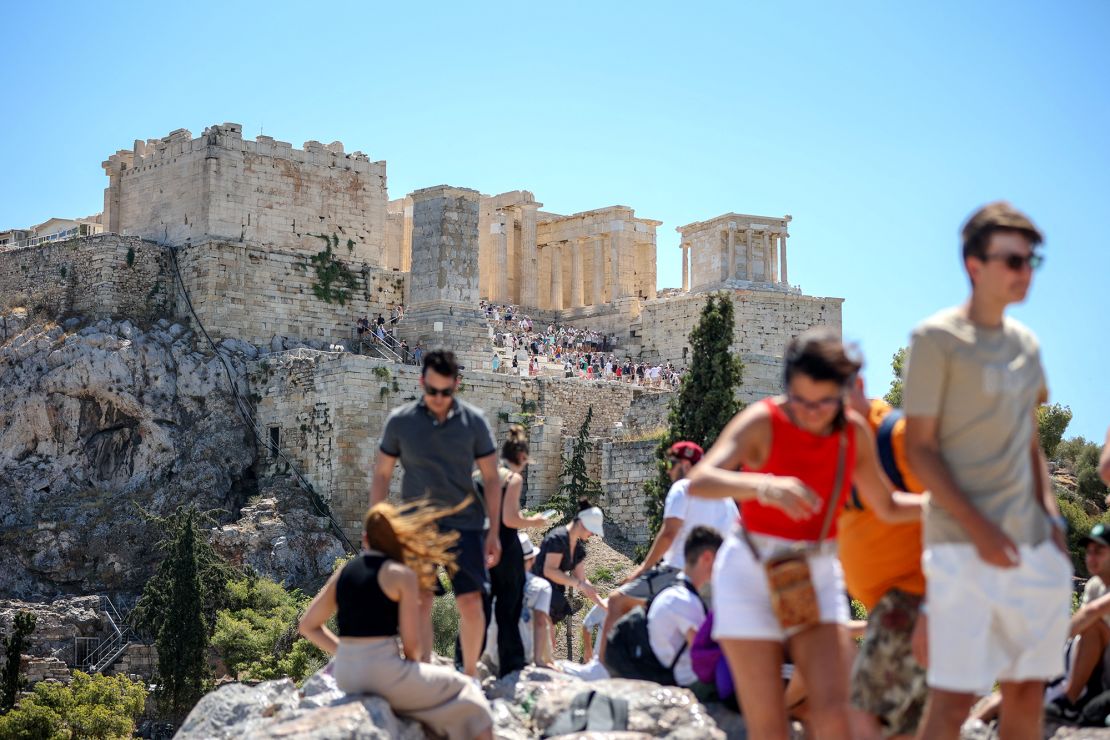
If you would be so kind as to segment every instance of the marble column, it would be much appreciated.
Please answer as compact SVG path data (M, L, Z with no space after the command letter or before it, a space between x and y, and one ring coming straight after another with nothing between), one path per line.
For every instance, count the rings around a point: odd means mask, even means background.
M770 281L773 285L778 282L778 235L772 234L770 237L770 249L771 277Z
M521 305L534 307L539 305L538 298L538 267L536 237L536 224L539 203L524 203L519 206L521 218L521 246L522 258L519 267L519 274L522 281L521 290Z
M573 238L568 241L568 247L571 252L571 306L577 308L583 306L583 294L582 255L582 248L581 239Z
M763 252L763 269L762 282L771 282L771 263L770 240L769 232L765 230L761 232L761 241Z
M737 277L737 252L735 236L736 236L736 229L735 224L730 223L728 228L726 237L727 241L728 269L726 279L730 280Z
M501 209L498 213L500 217L495 264L491 266L494 279L494 288L492 298L494 302L505 304L510 302L509 297L508 279L509 273L509 231L514 228L514 224L511 213Z
M683 243L679 246L681 247L682 261L682 289L685 291L690 291L689 254L689 243Z
M787 242L788 234L784 233L780 235L781 250L780 252L781 274L780 273L781 281L784 285L789 285L787 267Z
M592 305L600 305L604 303L604 282L605 272L604 267L603 246L601 237L595 236L589 238L593 245L593 262Z
M753 233L750 228L745 230L746 242L746 264L745 269L747 281L754 281L754 256Z
M621 281L620 256L620 241L618 233L615 232L610 234L609 238L610 242L610 276L609 283L611 300L615 300L625 295Z
M552 293L551 308L555 310L563 310L562 250L562 244L551 244L552 252L552 274L551 287Z

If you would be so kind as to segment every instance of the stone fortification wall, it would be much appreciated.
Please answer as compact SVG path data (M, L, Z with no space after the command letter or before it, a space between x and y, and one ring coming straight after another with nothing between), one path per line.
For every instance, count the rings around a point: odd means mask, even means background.
M348 354L301 350L267 356L253 363L250 374L251 394L256 398L258 422L279 440L280 447L326 500L350 535L357 535L369 498L373 462L386 416L394 407L417 398L419 369ZM563 436L575 434L588 405L594 405L597 431L606 437L620 420L624 431L653 430L661 426L668 393L562 379L522 378L466 371L460 398L484 410L498 440L503 440L511 423L523 423L529 427L532 463L527 470L525 505L536 505L557 491ZM262 460L262 474L282 474L283 462L275 459ZM399 471L392 490L398 492Z
M208 242L179 249L178 259L183 279L194 307L203 324L213 336L236 338L268 347L274 336L282 336L305 340L322 340L329 343L350 340L357 317L368 315L372 321L380 311L388 317L391 307L405 302L408 274L378 269L336 254L337 261L349 271L353 279L353 287L345 304L324 301L313 292L323 284L316 268L303 252L258 247L237 243ZM187 313L184 305L178 305L178 315Z
M657 439L628 440L600 438L592 438L593 448L587 456L586 465L588 473L599 481L604 494L597 503L604 511L606 529L613 527L620 536L632 544L639 545L648 543L652 537L646 526L647 514L644 485L656 475L655 450L658 444ZM573 439L567 436L564 441L563 451L565 455L571 455Z
M99 317L122 316L135 319L152 318L163 314L168 306L169 272L163 248L138 238L104 234L0 252L0 309L22 307L34 312L39 311L55 316L78 313Z
M839 332L842 328L842 299L816 297L776 291L735 290L731 292L734 308L734 332L733 351L738 352L745 365L740 399L747 403L768 395L781 392L782 359L787 342L807 329L817 326L828 326ZM689 334L696 324L709 294L694 294L687 297L679 297L645 303L642 318L642 358L650 362L671 362L677 367L687 367L689 355Z
M344 253L350 245L351 257L373 266L385 265L386 213L386 162L372 162L363 152L345 153L343 144L308 141L301 150L263 135L252 141L244 139L239 123L209 126L199 138L182 128L163 138L135 142L133 150L118 151L103 164L110 181L105 193L105 223L108 231L137 235L175 245L212 239L267 245L315 253L322 247L315 234L336 235Z

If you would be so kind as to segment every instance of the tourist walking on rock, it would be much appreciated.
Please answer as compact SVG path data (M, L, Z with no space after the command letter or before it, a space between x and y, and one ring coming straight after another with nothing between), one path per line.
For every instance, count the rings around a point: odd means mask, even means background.
M809 330L787 345L785 360L785 395L770 398L749 407L732 419L700 463L691 471L690 494L712 498L731 497L739 501L742 526L730 534L717 557L712 580L715 618L713 636L720 644L733 674L750 738L787 738L787 716L781 679L785 645L808 690L810 722L817 738L850 738L846 658L841 647L839 626L850 620L841 567L835 553L836 516L854 485L866 505L887 521L909 521L920 517L920 497L894 494L880 471L867 421L846 406L845 395L861 364L849 355L839 337L828 329Z
M596 604L605 606L595 588L585 576L583 562L586 556L584 542L593 536L603 537L603 514L600 508L591 505L587 499L579 501L579 511L570 525L553 527L545 536L533 568L533 573L551 582L553 591L550 614L552 623L561 623L571 612L566 596L566 590L568 586L576 589Z
M1065 543L1064 530L1038 436L1034 410L1048 398L1037 339L1030 330L1005 314L1006 307L1024 300L1042 256L1035 250L1044 238L1029 218L1005 202L986 205L970 217L962 231L964 267L971 281L971 297L964 305L944 310L923 321L913 332L906 369L904 399L908 461L931 493L924 526L927 587L930 696L918 738L956 738L976 695L989 692L995 681L1001 682L1002 705L999 735L1006 738L1041 738L1043 682L1063 672L1062 647L1068 632L1072 568Z
M635 607L644 605L664 589L675 583L685 564L684 548L687 536L696 526L705 525L727 535L738 519L738 510L732 498L712 499L690 497L688 493L690 469L701 460L704 452L698 444L686 440L676 442L667 450L667 473L672 482L665 499L662 524L643 562L631 571L621 586L608 596L609 607L602 633L607 636L615 623L625 614ZM599 651L604 662L605 643L603 639Z
M437 579L436 564L445 564L452 573L457 532L446 532L435 525L437 521L460 512L463 505L447 510L378 503L365 516L362 540L363 551L334 573L300 619L298 632L315 645L335 657L334 674L338 687L346 693L370 693L383 697L397 714L422 722L436 735L453 739L492 738L491 709L477 684L449 668L424 662L431 645L425 642L420 603L423 595ZM338 636L330 631L325 622L333 615L337 615ZM403 657L398 652L398 636Z
M525 582L524 556L517 529L547 526L547 520L543 516L523 517L520 510L520 498L523 485L523 472L529 461L527 434L523 426L514 424L510 428L508 438L502 446L499 473L501 484L498 494L501 498L501 523L500 530L501 556L499 562L490 569L491 592L494 599L493 612L497 625L497 642L499 677L525 667L525 650L518 627L523 603ZM485 494L479 473L475 472L475 482Z
M868 611L867 630L851 670L851 703L856 712L853 719L858 740L883 737L912 736L920 721L928 693L924 668L913 656L912 639L925 591L925 577L921 567L922 531L921 521L893 524L882 520L856 496L851 496L838 521L838 547L848 592L863 604ZM866 420L875 436L876 448L883 471L897 489L917 493L925 489L908 465L905 446L905 416L882 399L867 399L862 377L857 375L848 399L851 408Z
M469 499L468 505L437 522L442 531L458 533L452 549L458 566L451 579L460 619L461 664L464 672L475 677L489 610L489 579L487 566L496 565L500 552L500 495L487 496L484 502L476 494L470 473L476 462L486 491L500 492L495 443L482 411L454 397L459 385L459 368L453 353L435 349L424 356L421 379L422 398L395 409L385 422L373 475L370 499L372 506L387 499L392 473L399 459L404 470L400 494L403 502L428 501L438 506L455 507ZM423 659L429 659L431 648L433 591L423 591L420 604L422 624L425 634ZM437 592L443 589L436 581Z

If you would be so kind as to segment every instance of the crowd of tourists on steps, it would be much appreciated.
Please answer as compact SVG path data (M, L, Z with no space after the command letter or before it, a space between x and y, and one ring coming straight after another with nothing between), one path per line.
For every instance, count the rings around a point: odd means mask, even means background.
M784 352L783 393L750 405L732 419L705 450L701 440L679 440L666 450L670 485L660 527L644 560L606 595L585 574L586 543L605 536L605 514L596 502L582 501L570 522L522 511L521 498L529 451L525 429L513 426L499 447L481 410L456 398L460 371L451 353L431 350L422 358L421 398L394 410L385 423L373 471L361 553L334 574L301 618L300 633L336 658L328 666L343 691L379 693L400 714L421 721L436 735L452 738L492 738L491 709L477 682L480 665L502 677L533 663L589 679L634 678L689 688L701 700L728 703L742 714L750 738L786 738L797 720L812 738L957 738L966 720L997 721L1000 738L1042 738L1044 716L1103 727L1110 716L1110 653L1110 529L1100 524L1083 535L1089 579L1080 609L1071 616L1072 572L1065 530L1036 431L1035 409L1046 401L1048 388L1035 335L1005 312L1024 299L1041 260L1042 234L1028 217L1004 202L974 212L962 229L962 258L971 286L968 302L926 318L912 331L901 410L867 396L861 377L862 357L830 330L810 330L791 340ZM443 568L460 615L454 669L431 662L433 597L444 591ZM592 605L582 630L590 647L585 665L554 660L553 627L571 616L574 590ZM611 707L560 716L560 730L593 729L591 717L620 715ZM403 467L399 505L386 501L396 463ZM850 596L867 607L866 621L852 620ZM1110 438L1099 471L1110 482ZM535 544L520 530L546 528L542 541ZM336 614L338 635L326 626Z

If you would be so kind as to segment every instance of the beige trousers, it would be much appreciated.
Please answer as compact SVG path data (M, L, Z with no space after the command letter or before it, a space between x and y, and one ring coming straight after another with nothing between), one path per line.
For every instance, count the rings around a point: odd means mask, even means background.
M369 693L383 697L398 715L419 721L434 733L452 740L467 740L490 728L493 722L490 707L476 682L448 667L410 661L401 657L397 640L385 639L362 642L340 640L334 663L334 675L339 689L347 693Z

